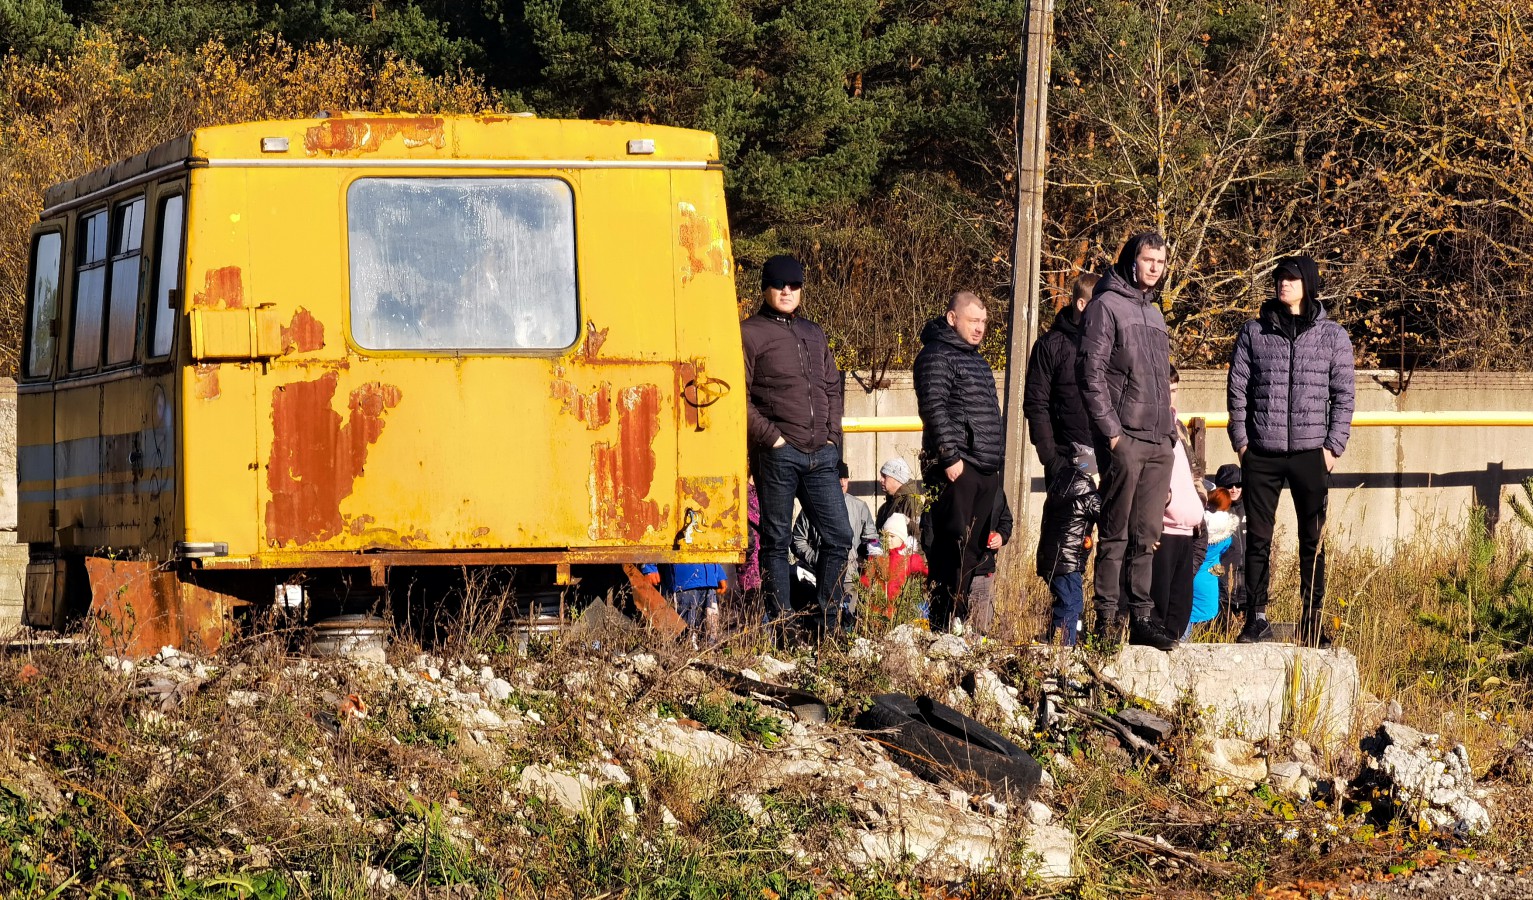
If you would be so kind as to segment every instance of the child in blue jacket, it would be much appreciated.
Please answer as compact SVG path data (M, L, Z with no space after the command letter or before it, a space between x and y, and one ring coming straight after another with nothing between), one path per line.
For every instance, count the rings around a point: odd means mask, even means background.
M718 597L727 591L727 576L722 565L710 564L646 564L640 567L650 582L670 598L678 613L693 632L700 634L703 630L705 615L710 607L717 608Z

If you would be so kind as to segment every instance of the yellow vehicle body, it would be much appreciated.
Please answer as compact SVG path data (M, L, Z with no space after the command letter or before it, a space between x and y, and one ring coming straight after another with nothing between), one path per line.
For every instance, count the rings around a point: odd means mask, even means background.
M710 133L645 125L510 117L341 116L205 128L113 167L50 190L34 239L24 370L18 390L19 535L42 561L29 575L29 608L44 609L67 557L109 555L188 561L191 568L285 569L442 564L738 561L745 547L744 379L718 143Z

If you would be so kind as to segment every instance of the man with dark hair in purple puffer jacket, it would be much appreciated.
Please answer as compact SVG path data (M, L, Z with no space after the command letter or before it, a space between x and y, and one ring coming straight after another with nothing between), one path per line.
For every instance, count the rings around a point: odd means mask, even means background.
M1274 297L1265 303L1258 318L1247 323L1237 337L1228 377L1229 436L1243 468L1246 515L1246 623L1238 639L1243 644L1274 639L1265 615L1270 577L1269 560L1278 497L1285 484L1292 493L1299 529L1300 591L1303 608L1299 636L1305 646L1329 647L1330 640L1323 627L1325 564L1322 534L1326 516L1329 474L1346 448L1354 409L1355 378L1352 345L1344 328L1329 318L1319 298L1321 281L1315 261L1305 255L1280 259L1274 271Z

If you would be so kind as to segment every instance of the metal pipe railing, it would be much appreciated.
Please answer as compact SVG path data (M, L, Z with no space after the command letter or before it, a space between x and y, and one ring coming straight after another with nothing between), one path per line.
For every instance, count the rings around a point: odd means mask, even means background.
M1353 427L1520 427L1533 426L1533 411L1454 411L1435 412L1409 411L1365 411L1355 413L1352 420ZM844 417L843 433L900 433L921 432L922 424L919 416L877 416L873 417ZM1212 413L1187 413L1180 416L1185 422L1195 418L1202 418L1208 428L1224 428L1228 422L1228 412Z

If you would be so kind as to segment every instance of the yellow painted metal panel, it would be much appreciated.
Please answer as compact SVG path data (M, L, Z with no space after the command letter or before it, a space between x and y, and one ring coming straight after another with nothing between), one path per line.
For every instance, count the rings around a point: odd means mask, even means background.
M255 393L258 362L191 365L189 349L183 343L180 390L181 422L179 451L185 542L228 542L231 553L252 552L258 547L256 484L258 478ZM243 310L249 298L249 192L246 170L194 170L188 195L187 271L183 309Z
M734 294L733 258L723 197L722 172L675 171L671 173L677 352L681 364L678 430L678 509L697 513L689 547L696 553L717 548L743 552L746 544L746 472L744 366Z

